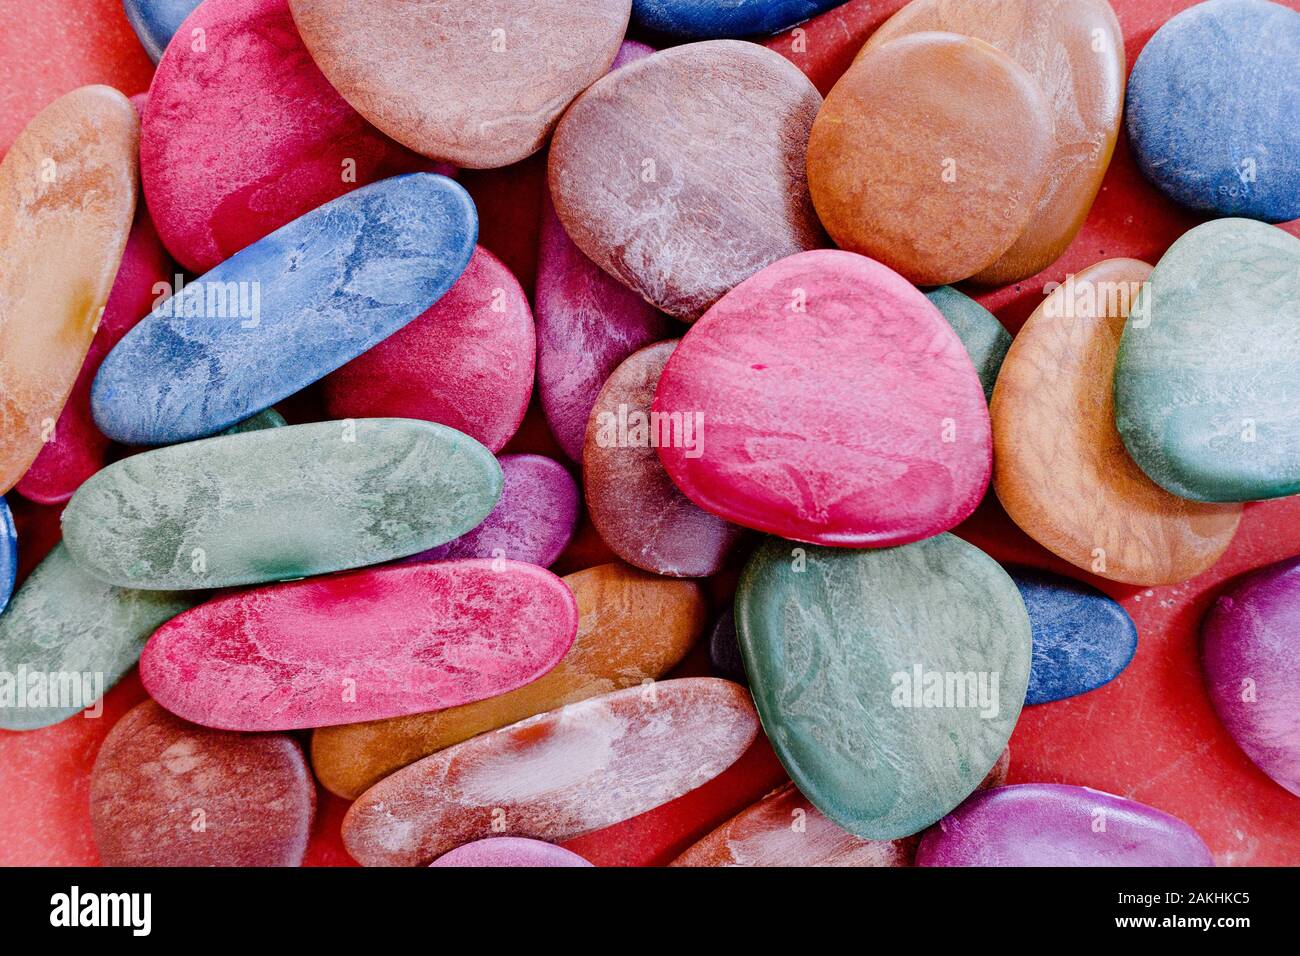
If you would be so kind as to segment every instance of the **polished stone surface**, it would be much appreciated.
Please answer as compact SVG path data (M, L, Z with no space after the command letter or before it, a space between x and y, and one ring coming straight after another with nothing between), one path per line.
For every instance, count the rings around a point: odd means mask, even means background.
M993 389L1006 354L1012 343L1012 336L995 316L969 296L949 286L943 286L926 293L927 298L937 307L959 337L971 360L984 390L986 401L991 400Z
M186 18L199 4L199 0L122 0L126 16L142 45L152 60L157 63L168 44ZM192 39L192 34L187 34L187 39Z
M838 4L844 0L633 0L633 22L640 28L676 38L695 40L723 38L738 38L775 33L806 20Z
M7 501L0 497L0 613L6 608L13 593L18 561L18 540L13 516Z
M593 865L580 856L563 848L543 841L514 837L493 837L465 844L443 855L431 863L430 867L486 867L491 868L514 867L542 868L559 867L589 867Z

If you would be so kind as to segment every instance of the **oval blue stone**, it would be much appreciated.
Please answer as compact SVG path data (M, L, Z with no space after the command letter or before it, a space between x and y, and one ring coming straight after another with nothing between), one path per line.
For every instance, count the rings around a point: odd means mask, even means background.
M0 611L4 610L11 598L15 582L18 558L16 526L6 499L0 497Z
M633 0L633 21L644 29L679 38L695 40L744 37L777 33L845 2L845 0Z
M124 0L124 8L127 19L150 58L157 64L168 43L186 17L198 6L200 0Z
M102 363L92 389L92 412L101 430L116 441L139 445L169 444L213 435L298 391L374 346L424 312L452 286L466 267L477 241L477 213L464 188L444 176L419 172L374 183L325 204L244 249L160 305L125 336Z

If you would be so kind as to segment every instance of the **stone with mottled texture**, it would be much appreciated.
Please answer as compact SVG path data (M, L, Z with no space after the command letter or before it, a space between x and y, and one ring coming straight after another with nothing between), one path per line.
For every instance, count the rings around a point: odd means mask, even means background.
M377 344L427 310L457 281L472 256L477 234L477 218L471 198L457 183L438 175L418 173L374 183L323 205L239 252L159 306L125 336L102 363L91 392L95 422L111 438L131 444L164 444L208 436L289 396Z
M981 384L959 338L940 313L919 291L886 267L853 253L828 250L804 253L775 263L730 291L688 332L663 369L652 411L695 423L702 455L680 441L657 449L671 480L698 506L732 522L795 540L842 547L887 547L934 535L963 521L977 505L989 481L991 449L988 412Z
M199 0L122 0L126 16L142 45L154 63L158 62L172 37L179 29L184 21L199 3ZM194 39L192 32L182 36L190 41Z
M977 793L923 836L916 856L918 866L1022 866L1055 867L1103 866L1108 867L1213 866L1210 852L1195 831L1183 821L1143 804L1085 787L1050 784L1023 784Z
M567 653L578 627L578 611L572 594L560 578L534 565L473 559L370 569L222 595L166 623L152 636L141 657L141 678L150 695L170 711L203 726L245 731L301 729L381 719L461 705L506 693L540 678Z
M614 562L571 574L563 579L573 592L580 615L577 635L567 654L545 676L508 694L458 707L384 721L318 729L312 737L312 762L323 786L351 800L389 774L429 754L506 725L572 703L660 677L677 664L700 635L705 621L705 600L697 582L661 578Z
M349 0L289 0L293 15L308 50L335 88L367 119L394 139L427 156L471 168L496 168L519 162L542 147L569 102L608 70L617 53L629 20L631 0L570 0L562 4L540 4L530 0L476 0L472 5L375 0L359 5Z
M838 4L844 0L633 0L633 21L638 27L673 37L694 40L744 37L776 33L812 17Z
M12 595L15 581L18 561L18 546L16 529L12 514L7 501L0 497L0 613L6 608Z
M645 347L623 361L604 384L593 406L582 456L585 499L588 512L600 536L621 559L647 571L676 577L703 577L718 573L744 531L697 506L674 485L664 468L656 446L664 434L650 425L651 406L663 367L679 343L673 340ZM703 443L686 450L703 452ZM695 432L692 440L703 441L701 433Z
M13 488L40 451L49 429L57 421L79 374L110 292L131 229L136 203L136 155L140 126L134 109L123 95L105 86L87 86L60 97L31 120L0 163L0 493Z
M926 293L927 298L937 307L957 334L972 361L984 391L986 400L990 402L999 371L1012 342L1012 336L995 316L977 302L952 287L944 286Z
M1257 766L1288 791L1300 797L1300 558L1292 558L1256 572L1238 583L1216 601L1203 625L1202 664L1211 699L1218 714L1231 736Z
M1197 501L1238 502L1280 497L1300 493L1300 334L1300 240L1277 228L1247 219L1220 219L1185 232L1160 259L1125 326L1115 367L1115 413L1118 430L1131 457L1152 480L1175 495Z
M898 548L858 551L795 546L772 538L755 553L738 586L735 609L738 636L754 698L770 741L792 780L821 812L854 835L873 840L891 840L911 835L940 819L973 792L1004 750L1023 703L1031 662L1031 625L1014 583L991 558L958 538L945 534Z
M543 841L514 837L494 837L468 843L445 854L428 865L432 867L488 867L492 868L513 867L545 868L554 867L589 867L593 865L577 854L558 846Z
M1115 426L1114 375L1116 355L1131 303L1152 269L1138 260L1114 259L1092 265L1053 291L1029 318L1012 344L998 378L991 406L994 446L994 488L1005 511L1028 535L1067 562L1105 578L1138 585L1176 584L1209 569L1229 547L1241 519L1241 506L1190 502L1159 487L1132 461Z
M91 774L90 809L95 845L105 867L176 866L298 866L304 861L315 811L315 789L300 747L289 735L244 735L196 727L166 712L153 701L145 701L123 716L104 741Z
M74 559L92 575L119 586L158 589L210 588L278 580L353 568L409 555L460 536L488 515L499 497L502 479L497 461L477 442L445 426L402 419L366 419L356 421L322 422L221 437L159 449L127 458L101 471L78 490L63 515L63 537Z
M754 44L719 39L675 47L626 65L597 82L571 106L556 130L549 157L549 185L555 209L569 236L590 259L662 311L690 321L698 317L725 292L776 259L823 245L824 237L807 192L804 143L822 99L808 80L782 57Z
M617 823L675 799L714 778L743 754L758 733L758 721L745 690L732 683L712 678L690 678L634 687L582 701L469 740L410 765L366 791L350 808L342 824L344 844L354 858L366 866L409 866L423 864L468 841L499 834L558 842Z

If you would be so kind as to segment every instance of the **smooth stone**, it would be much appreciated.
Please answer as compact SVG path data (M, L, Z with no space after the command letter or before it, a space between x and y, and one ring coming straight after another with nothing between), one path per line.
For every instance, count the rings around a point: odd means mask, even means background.
M50 428L56 423L78 376L109 295L130 232L136 205L136 154L140 124L125 96L105 86L88 86L62 96L32 119L0 162L0 494L13 488L39 453Z
M536 291L537 365L537 393L548 425L558 445L571 460L581 464L586 427L599 390L617 366L637 349L673 335L673 322L587 258L569 238L547 197L543 214Z
M382 341L427 310L449 290L467 266L475 246L478 219L468 194L452 180L432 174L412 174L374 183L325 204L233 256L155 310L127 334L102 363L91 393L95 422L110 437L127 444L165 444L208 436L298 391ZM213 289L238 289L241 307L222 306ZM238 315L204 315L211 310Z
M887 841L915 834L939 819L972 793L1002 754L1021 709L1031 664L1031 626L1016 587L1005 571L983 552L951 535L944 534L898 548L861 551L804 547L770 538L756 553L740 578L735 607L738 636L756 706L775 752L799 790L826 816L858 837ZM972 675L982 688L965 682L944 699L942 682ZM938 674L940 699L932 699Z
M853 64L827 96L808 141L808 182L816 212L838 247L879 260L918 285L940 285L965 279L991 266L1012 247L1031 221L1048 181L1054 146L1050 106L1032 76L1009 56L983 42L953 33L910 34L873 49Z
M845 0L633 0L633 22L640 28L682 39L695 40L744 37L777 33L823 12Z
M542 868L557 867L591 867L592 864L577 854L558 846L538 840L514 837L494 837L468 843L449 852L430 863L430 867L486 867L493 868L516 867Z
M629 688L575 703L468 740L402 769L365 792L348 811L342 826L344 845L355 860L367 866L408 866L424 864L464 842L500 834L560 842L625 820L673 800L714 778L739 758L758 733L758 721L744 688L714 678L689 678Z
M1279 4L1257 0L1210 0L1183 11L1160 27L1138 57L1131 76L1127 104L1127 129L1138 165L1150 181L1176 202L1206 213L1281 222L1300 217L1300 83L1296 67L1300 60L1300 13Z
M502 483L500 467L486 449L466 436L440 425L398 418L305 424L222 437L145 452L112 464L81 486L62 515L64 539L74 559L89 573L115 585L153 589L195 589L259 583L353 568L406 556L458 537L481 522L497 503Z
M174 866L300 866L307 850L315 809L315 789L300 747L289 735L244 735L196 727L166 712L153 701L144 701L121 718L105 740L96 759L90 781L90 809L95 843L103 864L110 867Z
M557 127L549 155L549 184L555 210L567 233L586 256L660 310L693 321L732 287L779 258L820 246L826 241L806 188L805 143L822 98L798 69L774 52L750 43L719 39L675 47L631 63L600 80L575 101Z
M536 333L528 298L517 280L497 257L479 245L455 284L424 313L324 379L323 390L326 410L331 418L400 417L438 422L466 433L497 453L519 428L530 401L535 373Z
M191 272L206 273L232 255L327 202L367 184L402 173L429 169L432 164L376 131L328 83L299 39L286 0L207 0L184 23L185 32L203 31L204 40L172 44L160 61L142 123L141 174L149 209L166 247Z
M18 546L17 533L12 513L7 501L0 497L0 613L5 610L13 593L18 563Z
M157 627L198 603L202 595L194 592L152 591L118 587L103 582L80 569L64 546L59 543L27 577L0 619L0 673L14 675L21 673L49 675L51 684L59 674L76 676L76 691L52 691L77 693L72 702L43 693L43 703L26 698L25 686L11 687L8 694L0 681L0 729L31 730L59 723L90 707L93 715L101 700L136 663L146 642Z
M1179 819L1137 802L1084 787L1053 784L1022 784L995 789L975 795L923 836L917 854L917 866L1028 866L1053 867L1104 866L1111 867L1214 866L1210 851L1192 828Z
M232 435L274 428L285 427L287 423L284 417L274 408L268 408L245 420L229 427L220 434L225 435Z
M1250 759L1265 773L1291 793L1300 796L1300 558L1292 558L1258 571L1241 581L1215 602L1203 625L1202 664L1212 702L1225 728Z
M563 580L571 588L580 614L577 635L568 652L545 676L508 694L444 710L383 721L317 729L312 737L312 761L317 778L331 791L351 801L393 772L425 756L479 735L578 701L655 680L677 665L702 633L707 608L698 582L666 579L613 562L567 575Z
M744 531L697 507L671 482L654 443L662 439L660 430L650 428L650 411L662 370L678 343L674 340L642 348L619 365L602 388L593 407L582 457L586 509L600 536L621 559L644 570L675 577L705 577L719 572Z
M451 707L507 693L546 674L569 651L578 627L578 610L572 594L561 579L537 566L508 561L466 560L369 569L322 579L286 583L220 596L158 628L141 656L141 679L152 697L173 713L204 726L243 731L289 730L374 720Z
M1129 455L1115 425L1114 374L1116 356L1132 298L1152 267L1133 259L1112 259L1095 264L1061 285L1043 301L1020 330L1004 361L990 408L994 440L994 488L1003 507L1016 524L1043 547L1076 566L1104 578L1139 585L1176 584L1206 571L1224 554L1238 528L1241 506L1198 503L1170 494L1147 477Z
M852 253L824 249L791 257L768 267L727 294L688 332L663 371L652 410L702 422L703 454L693 457L677 445L657 449L672 481L697 505L731 522L795 540L841 547L883 547L925 538L955 526L975 509L989 481L991 448L988 412L980 381L956 333L924 295L887 267Z
M1160 259L1125 326L1116 364L1115 395L1116 424L1128 452L1150 479L1177 496L1200 501L1239 502L1282 497L1300 492L1300 317L1300 240L1277 228L1247 219L1221 219L1201 225L1184 234Z
M552 459L536 454L501 455L499 462L503 477L501 497L492 512L474 529L447 543L409 557L405 561L438 560L477 558L506 559L547 567L556 561L572 539L577 523L580 504L578 486L566 468Z
M929 30L960 34L986 42L1005 53L1026 70L1044 95L1054 129L1046 186L1029 221L1013 245L999 259L973 277L982 284L1000 286L1035 275L1057 260L1077 235L1100 188L1116 144L1124 103L1125 65L1124 37L1114 11L1106 0L919 0L909 3L872 34L858 57L897 37Z
M157 64L169 42L189 15L199 4L199 0L123 0L124 10L128 21L152 61Z
M984 391L986 401L990 401L999 371L1012 342L1012 336L994 315L974 300L948 285L926 292L927 298L936 306L957 334L974 366Z
M748 686L748 680L738 643L733 608L729 606L717 617L709 634L708 649L710 663L715 675Z
M570 101L604 74L617 54L629 21L631 0L571 0L563 4L540 4L530 0L477 0L471 5L375 0L359 5L349 0L290 0L293 16L311 55L337 90L375 126L419 153L467 168L497 168L517 162L540 150Z
M1117 677L1131 661L1137 649L1138 633L1132 618L1117 602L1090 585L1048 572L1022 567L1012 567L1007 570L1018 588L1032 627L1032 662L1025 705L1040 704L1072 697L1096 689Z
M141 209L131 230L104 312L70 395L45 444L15 488L25 498L43 504L58 504L67 501L82 483L107 464L111 442L94 423L91 408L91 388L97 371L104 358L129 330L151 311L158 298L155 285L173 282L173 267L145 210Z

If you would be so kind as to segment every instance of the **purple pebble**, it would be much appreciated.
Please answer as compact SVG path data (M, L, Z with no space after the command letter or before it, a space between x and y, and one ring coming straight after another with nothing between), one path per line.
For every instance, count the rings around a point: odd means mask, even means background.
M480 840L463 845L443 855L429 865L435 867L592 867L591 863L582 857L561 847L537 840L513 837L497 837Z

